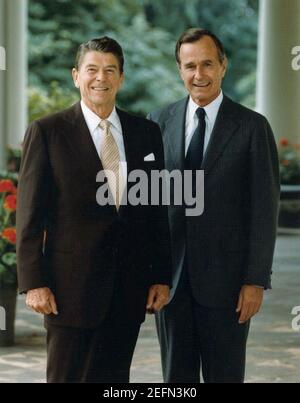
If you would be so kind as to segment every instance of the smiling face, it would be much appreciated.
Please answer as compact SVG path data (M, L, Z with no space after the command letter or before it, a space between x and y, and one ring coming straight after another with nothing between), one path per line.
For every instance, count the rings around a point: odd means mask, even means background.
M107 118L113 110L116 100L116 96L124 80L124 76L121 72L118 60L114 54L95 51L88 51L85 55L77 71L74 67L72 73L73 79L76 87L80 89L81 97L86 106L103 119Z
M180 60L179 68L182 80L195 103L202 107L207 105L217 98L220 93L222 81L226 72L227 62L226 58L223 62L220 61L217 48L213 40L209 36L205 36L194 43L185 43L181 45L179 54Z

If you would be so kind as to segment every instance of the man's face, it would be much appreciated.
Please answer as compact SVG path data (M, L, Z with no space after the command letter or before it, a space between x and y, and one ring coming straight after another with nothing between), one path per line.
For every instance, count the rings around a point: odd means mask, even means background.
M186 87L192 98L199 106L204 107L213 101L220 94L222 81L225 75L227 64L226 60L222 63L220 62L217 48L213 40L209 36L205 36L196 42L182 44L179 55L180 55L180 64L179 66L181 77Z
M101 109L112 109L115 103L117 93L121 86L124 79L124 77L120 70L118 59L111 53L107 53L95 51L88 51L85 55L79 67L79 70L73 69L72 73L75 86L80 89L81 97L87 107L97 113Z

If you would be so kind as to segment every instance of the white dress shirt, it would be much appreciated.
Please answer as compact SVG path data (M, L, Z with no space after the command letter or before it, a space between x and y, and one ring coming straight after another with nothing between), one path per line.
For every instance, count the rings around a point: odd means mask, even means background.
M106 120L110 122L110 130L118 147L121 165L121 171L124 183L128 182L127 181L127 169L125 149L121 123L115 107L114 108L110 115ZM101 123L102 119L86 106L84 102L81 99L81 106L84 117L85 120L93 140L96 149L100 159L101 159L101 148L104 134L104 130L100 128L99 124Z
M218 97L213 101L209 104L204 107L206 113L205 117L206 125L205 135L204 150L205 155L211 136L215 123L219 110L221 104L223 100L223 95L222 90ZM189 100L186 113L185 132L185 155L187 155L187 152L194 133L198 125L198 118L196 114L196 110L200 107L193 100L190 96Z

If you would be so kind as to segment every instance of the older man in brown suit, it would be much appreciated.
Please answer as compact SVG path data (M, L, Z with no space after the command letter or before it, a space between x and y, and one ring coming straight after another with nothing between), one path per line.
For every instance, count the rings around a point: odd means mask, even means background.
M120 205L120 195L130 189L130 184L126 185L130 172L139 169L149 174L154 169L164 169L164 160L160 129L155 123L129 115L115 107L116 95L123 81L123 54L120 45L112 39L105 37L80 45L73 74L74 84L80 89L81 102L64 111L33 122L26 133L20 176L17 216L17 248L20 292L27 292L27 306L44 315L47 331L48 355L47 382L128 382L130 365L140 326L145 317L146 308L152 312L159 311L168 300L171 273L167 212L162 206ZM120 168L119 179L114 185L107 176L109 190L114 202L102 205L96 197L100 185L96 181L97 174L104 169L114 172Z

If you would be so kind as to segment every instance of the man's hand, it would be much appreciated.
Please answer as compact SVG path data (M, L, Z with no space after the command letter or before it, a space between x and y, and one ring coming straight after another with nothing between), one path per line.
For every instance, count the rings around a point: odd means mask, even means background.
M26 303L27 307L38 313L44 314L48 315L52 313L58 316L57 308L54 296L52 292L49 288L45 287L46 288L41 288L29 290L26 297Z
M242 324L246 322L258 313L261 307L263 300L264 290L265 289L250 285L246 285L242 287L239 297L239 300L236 312L240 313L239 323Z
M147 313L152 314L158 312L168 303L170 294L170 290L169 286L165 285L152 285L150 289L148 295L148 297L146 309L147 309Z

